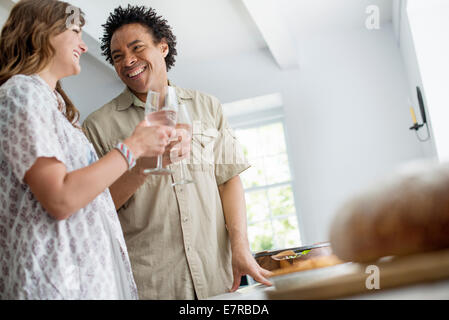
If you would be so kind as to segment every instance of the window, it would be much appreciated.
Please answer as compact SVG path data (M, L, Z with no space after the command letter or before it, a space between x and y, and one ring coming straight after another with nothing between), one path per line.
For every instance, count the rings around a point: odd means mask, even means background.
M282 108L259 108L264 110L258 110L254 107L250 107L241 101L237 110L251 110L251 112L243 115L241 111L237 114L229 115L229 108L224 104L224 110L228 109L228 118L243 149L244 154L252 166L240 175L245 189L245 195L247 207L248 234L251 250L255 252L272 249L292 247L301 245L297 215L295 207L294 196L282 115ZM262 102L260 98L253 100L253 105Z

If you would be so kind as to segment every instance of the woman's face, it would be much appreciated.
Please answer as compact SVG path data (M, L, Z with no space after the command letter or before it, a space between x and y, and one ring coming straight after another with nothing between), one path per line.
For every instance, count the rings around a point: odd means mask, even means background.
M52 61L51 70L60 79L69 76L78 74L81 70L80 65L80 58L83 53L87 52L87 47L82 38L82 32L79 26L74 25L54 37L50 41L55 50L55 55Z

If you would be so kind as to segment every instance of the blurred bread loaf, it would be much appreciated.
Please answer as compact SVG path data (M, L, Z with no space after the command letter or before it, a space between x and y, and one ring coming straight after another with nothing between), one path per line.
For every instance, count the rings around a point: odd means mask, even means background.
M392 177L377 184L371 188L349 199L336 214L330 230L330 239L332 250L340 259L348 261L365 262L373 261L384 256L399 256L449 247L449 164L439 164L421 163L408 166L395 173Z

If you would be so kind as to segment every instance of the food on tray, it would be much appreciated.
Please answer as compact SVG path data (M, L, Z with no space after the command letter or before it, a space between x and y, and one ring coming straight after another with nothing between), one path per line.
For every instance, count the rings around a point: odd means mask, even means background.
M309 250L305 250L297 253L294 252L290 255L288 255L282 258L285 260L286 259L293 259L303 256L311 251Z
M330 255L320 256L301 261L294 261L287 266L272 271L272 276L284 275L285 274L302 271L320 268L336 265L342 263L343 261L333 254Z
M263 256L255 259L264 268L271 271L273 276L294 272L329 266L341 263L343 262L333 254L330 245L326 245L324 246L318 247L307 250L298 251L296 252L292 250L286 250L273 255Z
M272 259L279 261L279 265L281 269L282 268L288 267L296 261L301 261L297 258L303 257L308 254L311 250L305 250L297 253L292 250L286 250L288 251L283 251L273 256L272 255Z

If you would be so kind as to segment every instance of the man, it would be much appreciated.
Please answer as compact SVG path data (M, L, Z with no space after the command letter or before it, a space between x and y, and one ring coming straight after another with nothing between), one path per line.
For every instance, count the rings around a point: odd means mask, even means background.
M250 167L245 163L224 164L220 160L222 150L227 144L237 142L222 113L221 106L217 99L199 92L175 87L179 102L186 105L194 123L199 125L194 126L192 163L186 165L188 174L196 183L172 187L172 182L179 179L180 165L171 163L170 155L173 145L166 149L163 164L173 171L174 175L144 175L144 169L155 167L155 159L143 159L131 170L123 175L110 189L121 220L140 299L200 299L238 289L242 275L249 274L257 281L270 285L266 278L270 273L257 264L250 252L246 228L246 212L243 188L238 174ZM144 106L148 90L164 93L168 84L167 71L174 65L176 53L176 39L167 23L150 8L128 5L127 9L118 6L110 15L104 27L105 31L102 41L103 54L114 67L118 75L127 87L120 95L89 116L83 124L84 129L101 157L119 141L130 133L137 123L144 118ZM191 153L184 135L183 148L179 155L182 160ZM194 150L199 150L201 161L196 161L199 153Z

